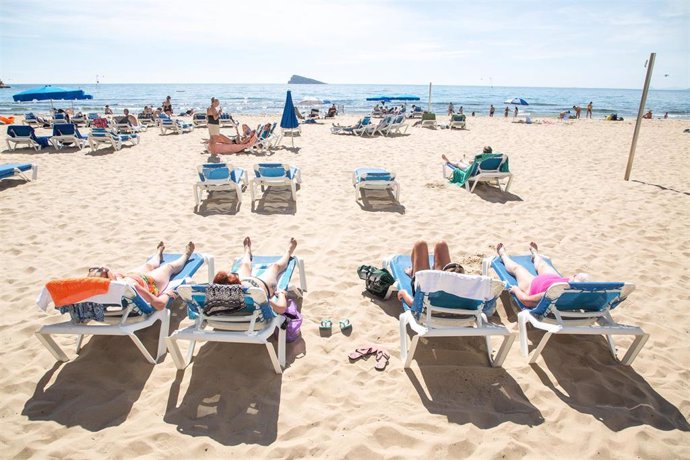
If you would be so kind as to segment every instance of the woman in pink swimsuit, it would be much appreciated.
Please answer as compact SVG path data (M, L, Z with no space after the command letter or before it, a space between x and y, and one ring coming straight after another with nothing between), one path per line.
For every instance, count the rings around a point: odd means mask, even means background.
M530 247L537 276L535 276L524 267L512 260L508 254L502 242L497 245L497 251L503 262L508 272L517 278L518 286L510 287L510 292L516 296L521 303L528 307L532 307L536 306L544 295L548 288L557 283L568 283L574 281L585 281L589 276L583 273L578 273L568 278L562 277L538 252L538 248L535 242L531 242Z

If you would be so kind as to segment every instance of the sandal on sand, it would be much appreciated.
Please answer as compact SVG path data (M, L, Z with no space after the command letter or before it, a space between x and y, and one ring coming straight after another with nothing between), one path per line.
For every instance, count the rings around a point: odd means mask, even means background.
M378 349L376 352L376 356L375 361L376 359L375 369L381 371L385 369L389 362L390 355L388 353L385 349Z
M341 331L345 331L352 328L352 325L349 319L347 318L340 320L339 324Z
M331 331L332 327L332 321L328 319L325 319L320 322L320 324L319 329L323 331Z
M355 351L348 354L349 359L354 361L364 357L378 352L378 348L373 345L362 345L354 350Z

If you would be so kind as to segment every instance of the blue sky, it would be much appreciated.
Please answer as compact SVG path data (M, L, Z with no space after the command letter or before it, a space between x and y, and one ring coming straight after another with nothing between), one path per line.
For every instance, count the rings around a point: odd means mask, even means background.
M644 62L652 51L657 53L653 88L690 88L690 1L463 1L309 0L242 2L195 0L133 1L129 0L85 1L0 0L0 78L11 83L95 83L97 74L103 83L285 83L293 73L332 83L444 84L473 85L640 88L644 79Z

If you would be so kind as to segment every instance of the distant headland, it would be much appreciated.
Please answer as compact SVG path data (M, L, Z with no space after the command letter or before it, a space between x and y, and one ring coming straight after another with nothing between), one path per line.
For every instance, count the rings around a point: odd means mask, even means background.
M292 76L289 81L288 84L326 84L326 83L313 79L304 77L297 75L292 75Z

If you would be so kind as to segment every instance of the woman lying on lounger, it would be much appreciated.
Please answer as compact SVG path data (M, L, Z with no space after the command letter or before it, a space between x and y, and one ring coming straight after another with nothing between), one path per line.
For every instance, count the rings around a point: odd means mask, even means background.
M465 161L458 161L454 163L450 161L446 155L442 153L442 159L449 165L455 168L460 169L464 171L468 169L472 164ZM483 154L491 153L493 152L492 147L486 145L483 149Z
M212 135L209 141L209 145L214 143L225 144L235 144L239 145L244 144L249 144L252 140L252 138L255 133L248 125L244 124L242 126L243 135L240 135L239 129L235 126L237 132L237 136L235 138L231 138L221 134Z
M582 282L587 280L590 277L584 273L577 273L569 278L562 277L538 252L538 248L536 243L530 242L530 251L533 257L533 263L538 275L534 276L528 270L511 259L507 252L503 243L499 243L496 248L508 272L517 279L518 285L510 288L510 292L514 294L525 306L530 307L536 306L550 286L556 283L569 282L575 281Z
M142 266L130 272L124 273L116 273L106 266L89 268L88 277L101 277L124 282L132 286L142 298L158 310L162 310L175 295L172 291L168 293L163 292L169 284L170 279L182 269L194 251L195 246L193 242L189 242L186 246L185 251L178 259L172 262L163 264L163 253L165 249L164 243L160 242L157 247L157 252Z
M413 305L413 297L415 293L415 275L418 271L434 269L432 270L447 271L457 273L465 273L464 269L460 264L451 262L448 246L445 241L438 242L434 247L434 267L429 267L429 252L427 243L424 241L417 241L412 248L411 257L412 266L405 270L408 275L412 277L412 293L408 293L406 290L402 289L397 294L398 299L409 305Z
M287 268L290 259L296 247L297 243L295 239L291 237L287 250L279 260L271 265L262 273L258 276L252 276L251 262L252 258L251 245L250 237L246 237L243 242L244 248L244 254L237 273L230 273L223 271L219 271L216 275L213 281L214 284L241 284L248 288L255 288L262 289L265 293L270 305L275 312L279 314L283 314L287 307L286 291L282 290L277 290L278 281L282 272ZM272 300L273 296L277 296L277 300Z

